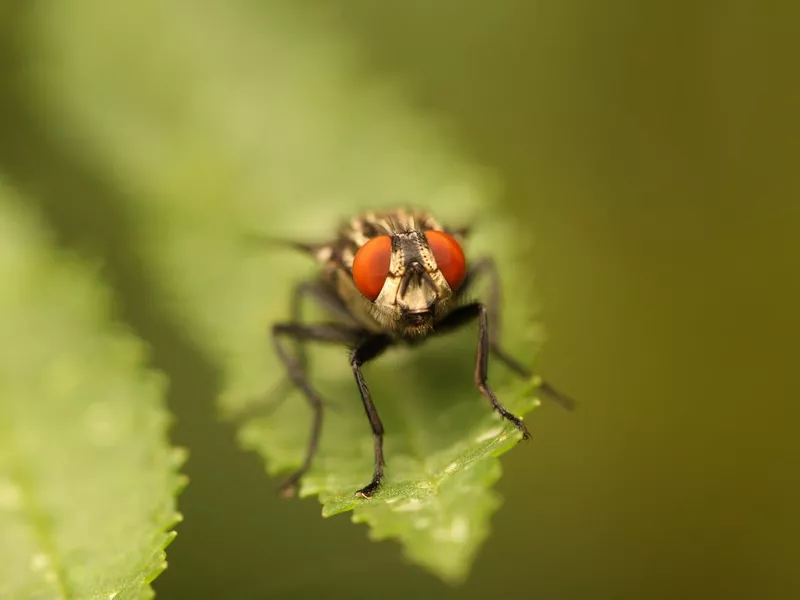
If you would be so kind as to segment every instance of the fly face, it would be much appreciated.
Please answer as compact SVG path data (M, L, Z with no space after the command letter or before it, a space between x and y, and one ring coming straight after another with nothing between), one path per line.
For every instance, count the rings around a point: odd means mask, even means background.
M464 255L457 241L445 232L412 230L373 238L359 249L355 255L352 272L355 285L364 297L372 301L372 313L385 327L410 336L423 335L431 330L434 323L449 312L457 290L465 274L465 262Z
M452 310L457 292L467 273L465 256L457 237L445 231L428 213L398 210L386 213L369 213L351 222L344 228L329 254L335 266L332 270L337 291L352 312L366 314L378 330L396 332L403 336L420 336L430 332L435 324Z

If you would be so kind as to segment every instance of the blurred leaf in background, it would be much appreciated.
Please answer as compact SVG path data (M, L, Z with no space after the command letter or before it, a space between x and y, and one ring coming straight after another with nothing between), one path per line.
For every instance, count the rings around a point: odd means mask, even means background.
M178 521L174 497L181 482L177 470L184 458L166 441L169 419L163 405L164 378L144 370L142 343L106 319L110 316L108 295L93 278L94 272L71 258L55 252L42 227L4 182L0 183L0 404L0 598L18 600L30 598L96 598L135 599L153 596L149 583L166 567L164 549L176 533L167 531Z

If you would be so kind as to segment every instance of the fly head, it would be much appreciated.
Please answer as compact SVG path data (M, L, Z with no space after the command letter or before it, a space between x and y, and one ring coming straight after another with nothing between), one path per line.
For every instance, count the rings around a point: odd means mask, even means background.
M443 231L433 230L410 229L372 238L357 251L353 264L353 279L361 294L370 301L373 316L385 329L397 331L406 336L420 336L429 332L436 321L446 315L452 307L455 293L463 279L465 271L465 259L460 246L454 238Z

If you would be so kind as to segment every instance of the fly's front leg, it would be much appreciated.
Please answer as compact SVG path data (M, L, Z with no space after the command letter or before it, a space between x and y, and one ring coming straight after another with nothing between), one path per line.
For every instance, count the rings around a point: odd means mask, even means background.
M529 439L530 435L526 427L520 418L510 412L500 403L488 384L488 358L490 350L488 331L489 331L488 312L485 305L479 303L465 306L472 312L477 312L479 320L479 336L475 372L475 382L482 394L488 398L494 409L498 411L503 418L513 423L522 433L525 440Z
M494 345L499 345L500 339L500 317L499 313L502 300L501 293L501 284L495 262L491 257L483 257L475 261L469 269L464 281L458 291L458 296L463 299L482 276L487 275L489 279L488 298L485 304L488 314L488 329L490 342Z
M490 352L489 327L488 312L486 306L480 303L471 303L457 308L438 324L437 333L443 333L461 326L478 318L479 322L479 333L474 377L475 383L479 390L490 402L492 406L502 417L515 425L523 434L523 439L530 439L530 434L521 419L506 409L499 401L488 383L488 359Z
M486 303L488 339L489 351L510 369L522 377L531 378L535 375L526 367L503 350L500 344L500 324L501 284L496 265L493 259L489 257L485 257L476 261L468 273L458 293L459 297L465 297L467 291L485 274L489 277L488 301ZM571 398L558 390L549 383L539 377L539 389L551 399L567 410L573 410L576 402Z
M371 425L374 441L374 457L375 463L372 481L365 487L357 491L354 495L369 499L379 489L383 476L384 463L383 452L383 441L384 429L372 399L371 394L362 373L361 368L366 362L375 358L381 354L393 343L392 337L378 334L365 338L351 353L351 365L360 393L364 408Z
M323 420L323 400L308 381L305 366L297 355L287 351L285 340L292 340L300 344L310 341L324 342L345 345L353 345L364 335L361 331L334 323L315 325L303 325L296 323L280 323L273 326L272 335L276 353L285 367L292 383L302 391L313 412L312 426L304 458L300 467L285 480L281 487L282 492L288 496L293 494L300 479L308 470L317 451Z

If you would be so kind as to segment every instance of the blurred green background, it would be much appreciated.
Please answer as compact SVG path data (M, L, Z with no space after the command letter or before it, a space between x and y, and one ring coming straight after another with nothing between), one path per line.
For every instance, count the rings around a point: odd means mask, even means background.
M417 109L443 121L469 157L498 170L504 184L499 210L526 223L532 242L527 264L535 280L548 336L539 369L580 400L580 410L568 415L549 405L536 413L533 445L506 455L499 490L506 499L466 586L453 589L403 561L396 543L373 543L344 516L322 521L316 499L286 502L275 495L258 457L237 450L231 429L216 423L213 413L219 373L159 307L158 295L131 248L122 196L102 170L84 160L38 114L26 74L38 58L27 46L30 24L22 2L5 1L0 8L0 167L10 181L40 204L64 244L105 263L104 273L121 298L123 315L153 348L153 363L171 376L170 406L178 414L173 440L191 448L190 485L179 499L185 521L168 553L169 569L155 582L159 598L318 598L324 596L407 598L482 598L491 594L553 598L730 598L787 599L800 597L800 515L797 364L800 333L800 198L797 58L800 54L798 10L793 3L505 1L378 2L363 0L302 3L354 40L367 72L406 83Z

